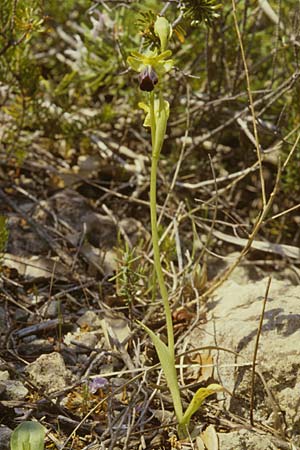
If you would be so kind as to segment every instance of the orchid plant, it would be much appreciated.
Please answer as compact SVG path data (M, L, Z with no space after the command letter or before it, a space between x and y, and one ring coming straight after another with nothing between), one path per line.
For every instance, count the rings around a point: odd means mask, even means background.
M148 327L140 323L150 336L155 347L170 391L178 424L178 433L180 438L185 438L188 434L188 429L191 417L199 408L206 397L223 389L219 384L212 384L205 388L200 388L195 394L185 412L183 410L179 384L176 371L175 358L174 335L172 316L167 289L163 274L160 255L157 219L157 203L156 196L157 170L160 154L163 146L169 114L169 102L164 99L162 85L163 76L174 67L174 62L171 58L172 54L171 50L167 49L172 33L172 26L165 17L157 16L154 26L154 31L160 42L160 49L148 50L143 53L133 52L127 60L130 67L139 74L139 85L141 90L146 92L146 102L139 103L140 108L145 112L144 126L151 129L152 154L151 163L150 196L150 207L152 242L155 270L163 303L167 329L168 340L166 344Z

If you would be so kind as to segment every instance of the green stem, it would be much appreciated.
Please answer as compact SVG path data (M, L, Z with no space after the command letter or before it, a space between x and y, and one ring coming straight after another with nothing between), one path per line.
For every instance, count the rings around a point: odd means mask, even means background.
M157 132L161 128L157 126L156 119L154 115L154 96L151 92L150 97L150 113L152 136L152 161L151 168L150 191L150 208L151 222L152 242L154 258L154 265L161 294L166 318L168 341L168 347L175 364L174 342L174 338L172 316L168 298L168 294L164 279L160 258L159 242L157 222L157 206L156 195L157 171L158 161L163 139L156 136Z
M174 358L174 339L172 318L171 311L168 298L168 294L166 286L164 281L161 263L160 258L159 241L157 225L156 197L156 179L158 159L152 156L151 174L150 189L150 206L151 222L152 240L154 259L154 264L156 272L158 282L163 302L165 312L167 329L168 339L168 346L170 353Z

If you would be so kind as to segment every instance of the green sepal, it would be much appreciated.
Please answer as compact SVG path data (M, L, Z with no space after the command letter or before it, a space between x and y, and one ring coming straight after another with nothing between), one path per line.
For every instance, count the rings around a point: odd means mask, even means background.
M131 68L137 72L142 72L146 66L151 66L155 71L159 77L161 77L172 69L174 65L174 61L172 59L168 59L172 54L171 50L167 50L161 53L158 53L157 50L151 51L149 50L144 53L140 53L135 51L131 52L131 55L127 57L127 62Z

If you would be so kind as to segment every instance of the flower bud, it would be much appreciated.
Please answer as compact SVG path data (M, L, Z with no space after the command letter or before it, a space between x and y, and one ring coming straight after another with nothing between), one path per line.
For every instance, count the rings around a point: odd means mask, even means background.
M140 73L139 78L139 85L140 89L144 91L151 92L154 88L158 81L158 77L154 69L149 65L147 65L144 70Z
M159 37L161 45L161 52L163 52L167 49L168 43L169 40L172 34L172 27L166 18L161 16L158 16L155 22L154 26L154 30L155 34Z

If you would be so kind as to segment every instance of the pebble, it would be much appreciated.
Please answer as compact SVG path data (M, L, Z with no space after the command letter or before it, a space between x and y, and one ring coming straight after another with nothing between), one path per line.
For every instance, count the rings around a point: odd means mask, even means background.
M1 425L0 426L0 450L9 450L10 448L10 438L12 431L9 427Z

